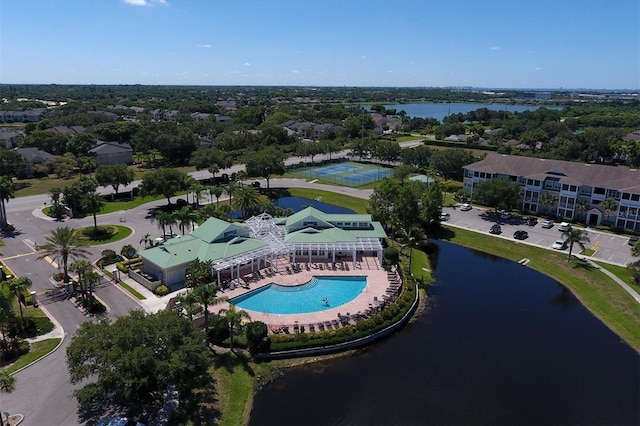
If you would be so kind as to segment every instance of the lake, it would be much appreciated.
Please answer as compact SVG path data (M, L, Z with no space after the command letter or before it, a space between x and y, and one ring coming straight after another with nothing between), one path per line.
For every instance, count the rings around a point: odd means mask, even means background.
M493 111L499 111L522 112L528 110L533 111L541 107L537 105L520 105L498 104L472 103L416 103L414 104L401 104L385 105L385 108L392 109L396 109L398 112L404 110L408 117L433 118L442 121L446 115L461 113L465 114L472 111L482 108L486 108ZM543 106L548 109L561 110L562 106L548 106ZM370 105L363 106L368 109Z
M353 355L290 369L256 395L250 425L362 425L499 424L503 425L598 424L618 425L638 424L640 417L640 366L638 354L585 309L574 296L553 280L519 264L444 242L436 242L438 250L433 262L437 283L430 287L427 308L410 324L394 335Z

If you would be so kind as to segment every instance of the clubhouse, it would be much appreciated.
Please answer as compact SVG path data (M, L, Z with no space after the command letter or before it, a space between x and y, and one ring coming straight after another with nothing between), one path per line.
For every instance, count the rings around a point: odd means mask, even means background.
M155 284L159 281L175 290L182 287L186 279L186 271L195 259L212 262L212 274L220 285L227 282L240 281L243 277L263 271L277 274L281 259L293 264L318 262L330 265L349 261L355 269L358 258L362 256L375 256L380 264L382 257L382 240L387 236L381 224L372 220L369 214L327 214L313 207L309 207L286 218L275 218L265 213L253 217L242 223L229 222L211 217L190 234L169 239L163 243L139 252L143 262L142 274Z
M496 178L506 178L522 186L522 200L521 209L526 212L551 214L560 218L583 221L589 226L596 226L605 221L616 227L640 232L640 171L630 168L507 155L490 153L483 160L464 166L464 189L470 192L472 196L480 182ZM605 208L602 204L605 199L615 199L615 208ZM545 198L553 202L543 202ZM545 192L553 197L548 197Z

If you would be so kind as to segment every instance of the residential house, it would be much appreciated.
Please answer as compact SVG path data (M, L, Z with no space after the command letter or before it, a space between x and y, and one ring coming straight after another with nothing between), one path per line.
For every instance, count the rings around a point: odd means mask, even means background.
M16 151L21 154L26 161L26 176L32 176L33 172L34 165L39 164L45 163L49 159L55 156L47 152L34 147L29 147L25 148L17 148Z
M20 136L19 132L11 131L0 131L0 145L5 147L7 149L13 149L18 145Z
M0 111L0 122L38 122L44 118L46 112L46 108L38 108L25 111Z
M640 171L631 168L591 164L489 153L483 160L464 166L464 188L473 195L481 181L497 178L506 178L522 187L522 210L537 213L547 213L558 217L583 221L589 226L596 226L604 222L610 222L613 226L640 232ZM616 207L610 211L602 206L604 199L613 199ZM553 200L553 204L544 204L545 199ZM544 196L545 192L553 197Z
M88 152L95 157L96 166L116 164L133 164L132 154L133 156L133 150L129 144L123 143L98 141L96 145Z
M55 127L48 129L48 130L56 132L70 137L82 133L86 131L86 128L82 126L55 126Z

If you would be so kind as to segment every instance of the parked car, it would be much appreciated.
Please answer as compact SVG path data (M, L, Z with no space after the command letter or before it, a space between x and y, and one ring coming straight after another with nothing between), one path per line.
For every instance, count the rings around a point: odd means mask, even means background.
M451 217L452 216L448 213L441 213L440 218L441 221L446 221L450 219Z
M536 217L528 217L525 222L526 223L530 226L534 226L536 225L538 221Z
M542 228L549 229L553 227L554 226L554 222L550 220L544 220L541 225Z
M259 188L261 187L261 183L259 181L255 181L251 183L251 186L254 188Z
M523 240L529 237L527 232L522 230L519 230L514 233L514 238L519 240Z
M509 220L513 217L511 213L509 212L504 211L500 214L500 218L503 220Z
M492 225L489 231L492 234L500 234L501 232L501 227L499 224L496 224Z
M176 205L179 207L183 207L188 205L188 204L187 200L180 198L176 200Z
M472 207L469 203L465 203L461 205L460 208L461 211L468 211L472 209Z
M551 246L553 249L562 250L566 248L566 242L563 240L556 240Z
M628 241L628 245L632 246L636 244L639 240L640 237L636 236L631 236Z
M571 228L571 224L567 222L563 222L559 225L558 229L559 231L564 232L569 231Z

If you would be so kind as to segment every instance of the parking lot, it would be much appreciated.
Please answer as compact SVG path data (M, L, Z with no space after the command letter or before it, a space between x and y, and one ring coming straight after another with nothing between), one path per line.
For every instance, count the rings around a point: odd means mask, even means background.
M559 229L560 223L555 221L552 227L546 229L542 227L544 218L538 217L534 225L530 225L519 216L515 214L510 218L502 219L490 210L474 206L470 210L462 211L457 207L443 207L443 213L448 213L451 217L443 223L447 225L463 228L484 233L496 238L504 238L549 249L551 250L555 241L562 238L562 233ZM611 234L591 229L587 229L590 242L584 246L595 250L593 259L623 266L639 259L631 256L628 236ZM519 231L527 231L528 237L523 240L514 240L514 232ZM491 227L498 222L501 229L501 234L490 234ZM580 247L574 247L574 253L579 253Z

